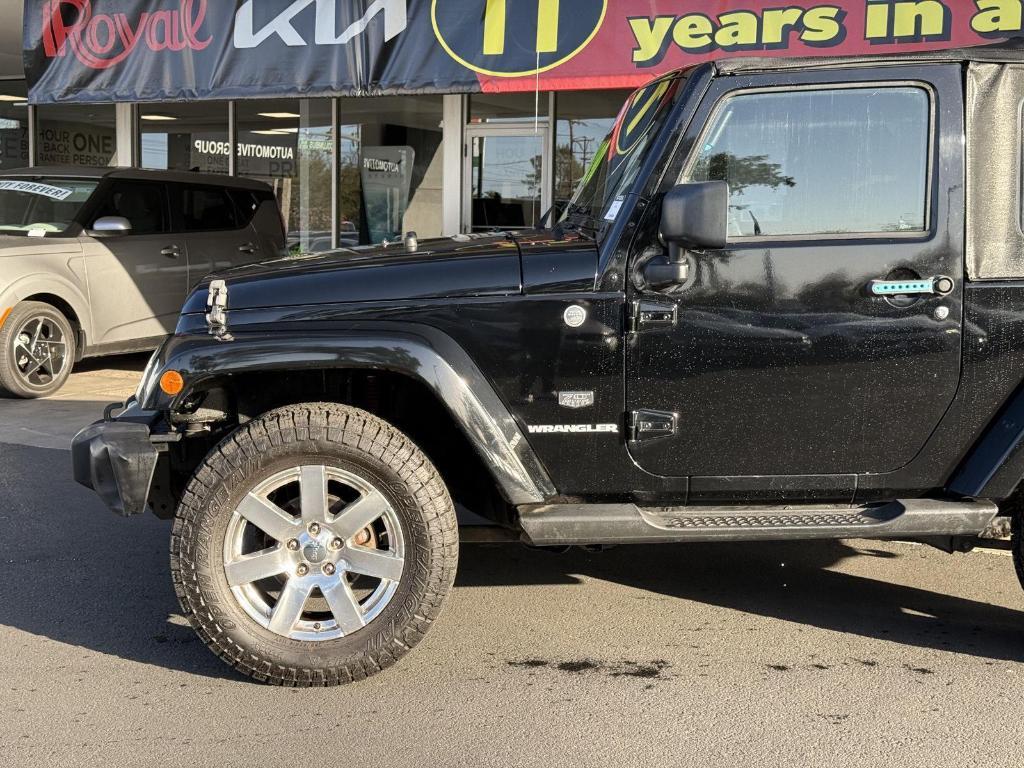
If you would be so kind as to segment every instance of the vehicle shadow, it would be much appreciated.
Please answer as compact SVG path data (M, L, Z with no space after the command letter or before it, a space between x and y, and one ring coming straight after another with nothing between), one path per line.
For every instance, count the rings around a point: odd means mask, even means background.
M1024 661L1024 611L935 591L834 571L831 567L850 557L871 557L893 560L908 556L873 547L871 542L808 541L625 546L597 553L575 549L561 554L515 547L462 547L457 585L463 587L524 584L572 584L582 576L612 582L664 596L707 604L809 626L923 648L951 651L994 660ZM1015 594L1018 588L1009 558L991 558L1009 574ZM878 564L878 579L885 579L887 564ZM983 555L972 555L980 559L971 565L984 568ZM956 585L956 578L950 574L942 583Z
M857 549L840 542L809 542L801 544L750 544L624 547L597 554L574 550L562 555L514 546L463 545L457 587L529 584L575 585L583 575L670 597L913 646L949 650L994 660L1020 660L1024 655L1024 613L1006 607L831 571L829 567L850 556L899 557L883 550ZM0 444L0 538L3 554L0 563L0 630L12 629L136 662L213 678L241 679L206 650L181 616L168 573L169 524L148 515L126 521L111 514L92 493L72 482L68 451Z

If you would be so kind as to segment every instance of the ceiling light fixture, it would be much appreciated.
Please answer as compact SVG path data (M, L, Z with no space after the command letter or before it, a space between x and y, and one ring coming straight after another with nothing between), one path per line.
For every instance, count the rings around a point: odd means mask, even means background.
M260 112L258 116L274 119L297 119L301 117L300 114L289 112Z

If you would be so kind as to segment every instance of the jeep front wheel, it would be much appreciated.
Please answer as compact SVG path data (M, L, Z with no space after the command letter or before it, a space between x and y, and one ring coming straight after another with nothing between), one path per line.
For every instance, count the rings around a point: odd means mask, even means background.
M431 462L406 436L384 421L355 408L331 404L308 404L277 409L239 428L216 447L195 472L177 512L170 545L172 577L184 613L205 643L226 662L257 680L286 685L332 685L360 679L386 668L418 642L437 616L454 579L457 562L457 523L450 495Z

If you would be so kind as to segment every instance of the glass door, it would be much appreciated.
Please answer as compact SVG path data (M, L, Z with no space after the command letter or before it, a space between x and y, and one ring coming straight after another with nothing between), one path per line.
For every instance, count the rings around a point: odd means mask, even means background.
M466 130L466 156L463 221L465 230L471 232L533 228L550 205L549 146L549 133L546 124L537 129L532 126L469 126Z

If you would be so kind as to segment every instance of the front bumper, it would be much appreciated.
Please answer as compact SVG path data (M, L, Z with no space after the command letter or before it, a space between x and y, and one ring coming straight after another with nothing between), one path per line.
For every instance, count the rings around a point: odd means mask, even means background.
M153 439L153 426L160 418L159 412L140 410L135 402L129 401L128 407L115 419L106 418L87 427L77 434L72 442L72 456L75 481L96 492L112 511L123 516L137 515L145 511L160 449Z

